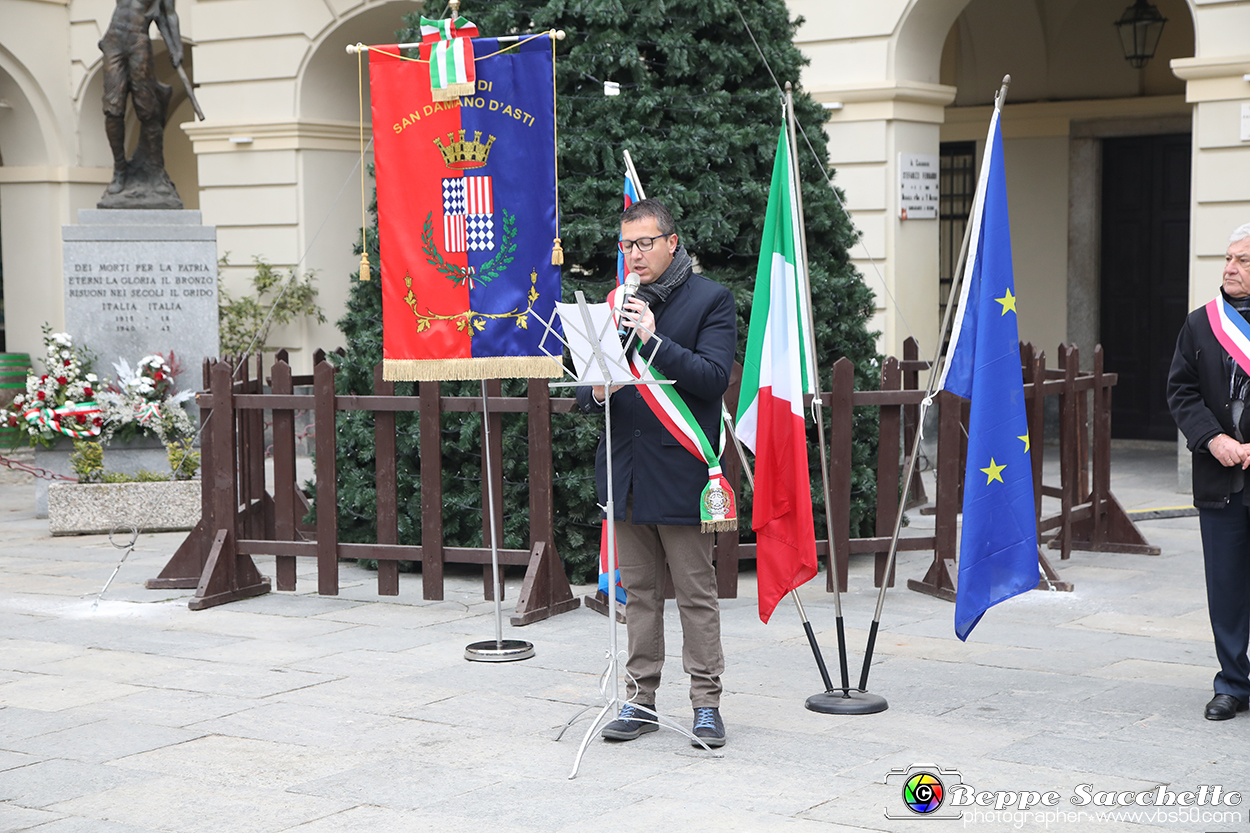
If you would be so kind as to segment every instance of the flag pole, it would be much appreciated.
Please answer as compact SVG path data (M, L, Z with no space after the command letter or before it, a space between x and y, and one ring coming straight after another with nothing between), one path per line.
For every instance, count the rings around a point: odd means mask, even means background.
M926 396L921 406L920 421L922 426L925 413L932 401L939 376L938 370L941 360L948 357L942 351L948 334L959 292L965 276L963 274L972 227L971 221L966 229L938 342L938 356L931 367ZM859 685L861 690L866 688L889 579L896 561L898 542L906 501L900 501L893 530L883 581L879 592L875 614L869 632ZM922 431L917 430L909 458L903 484L903 495L907 494L914 474ZM995 112L1001 112L1011 80L1010 75L1005 75L998 93L995 97ZM978 182L977 194L980 199L984 200L984 193ZM970 218L976 213L974 204ZM986 153L992 152L987 145Z
M814 319L804 213L797 155L794 151L797 145L792 86L788 81L785 88L785 105L788 129L789 153L798 214L804 278L803 285L807 316L806 348L812 370L813 406L816 421L828 544L828 566L834 590L835 617L839 656L841 687L835 690L828 676L813 632L796 589L790 592L821 670L826 690L808 698L805 705L809 710L830 714L863 714L879 712L885 708L885 699L850 689L844 621L841 604L841 593L833 544L833 522L824 423L814 329Z

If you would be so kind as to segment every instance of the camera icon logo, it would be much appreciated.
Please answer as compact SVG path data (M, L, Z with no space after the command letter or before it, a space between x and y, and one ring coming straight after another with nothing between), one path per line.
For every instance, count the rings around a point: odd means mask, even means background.
M962 811L946 804L950 788L963 784L959 770L942 768L935 764L914 764L908 767L891 769L886 778L886 783L899 786L902 807L892 803L885 808L885 817L891 819L937 819L956 820L962 818Z

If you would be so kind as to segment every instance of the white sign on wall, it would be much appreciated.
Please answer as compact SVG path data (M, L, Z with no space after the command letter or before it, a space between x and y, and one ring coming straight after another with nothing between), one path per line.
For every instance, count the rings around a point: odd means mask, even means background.
M1250 103L1242 103L1240 110L1240 140L1244 142L1250 142Z
M915 154L899 153L900 218L904 220L915 219L937 219L939 202L939 156L930 154Z

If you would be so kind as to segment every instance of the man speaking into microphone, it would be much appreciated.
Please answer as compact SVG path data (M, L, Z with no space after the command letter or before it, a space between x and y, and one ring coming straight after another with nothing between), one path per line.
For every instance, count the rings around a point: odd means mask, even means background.
M620 246L627 271L638 277L638 291L620 305L619 320L637 336L629 352L675 383L671 386L583 387L577 390L579 405L589 414L611 404L617 555L627 605L629 701L601 732L605 738L624 742L658 729L653 716L665 653L663 621L666 564L671 572L682 626L684 671L690 676L690 697L694 712L693 733L711 747L725 744L725 727L719 711L724 663L713 556L714 533L703 529L720 527L724 506L732 514L732 494L722 490L719 472L721 399L729 384L737 338L734 298L728 289L693 271L691 257L680 244L671 213L656 199L635 202L621 216ZM606 448L601 437L595 461L599 504L606 503Z

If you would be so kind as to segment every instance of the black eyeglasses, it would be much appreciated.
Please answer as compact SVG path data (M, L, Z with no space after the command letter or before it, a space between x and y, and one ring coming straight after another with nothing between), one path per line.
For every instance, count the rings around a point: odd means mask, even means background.
M655 240L670 236L666 234L661 234L651 237L645 237L634 240L618 240L618 247L622 253L628 254L635 245L642 252L648 252L653 249Z

